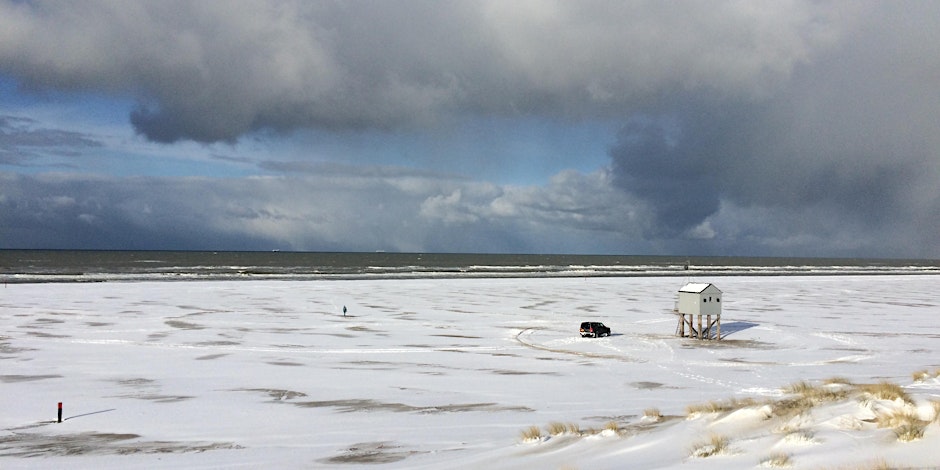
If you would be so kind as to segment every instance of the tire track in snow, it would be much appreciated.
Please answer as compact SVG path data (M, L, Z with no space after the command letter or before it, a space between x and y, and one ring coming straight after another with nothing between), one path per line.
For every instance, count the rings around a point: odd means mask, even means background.
M546 346L527 340L530 335L541 328L525 328L515 335L516 341L528 348L560 354L572 355L580 357L617 360L619 361L633 363L642 363L648 361L625 355L620 355L571 350L551 347Z

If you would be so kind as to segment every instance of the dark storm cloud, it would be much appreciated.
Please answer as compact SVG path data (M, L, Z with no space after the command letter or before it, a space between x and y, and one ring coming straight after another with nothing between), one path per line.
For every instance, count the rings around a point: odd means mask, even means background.
M616 185L646 201L654 208L651 230L647 237L675 237L699 224L719 209L720 196L718 180L721 162L715 159L715 148L709 148L708 137L712 134L691 129L682 121L675 122L665 117L663 121L639 119L623 128L618 138L618 143L610 150Z
M558 1L525 2L481 1L331 2L277 1L51 2L0 2L0 71L15 76L25 89L113 91L134 96L139 104L129 117L138 131L154 141L232 141L252 130L395 128L428 124L442 115L467 113L565 116L630 115L630 108L667 88L680 87L740 95L756 94L787 77L794 66L809 59L837 35L831 7L810 2L781 5L771 1L758 8L735 3L689 2L674 4L660 2Z
M940 225L940 195L936 183L940 170L940 61L937 51L937 31L925 17L936 18L936 6L920 3L912 11L879 9L879 19L844 36L844 46L821 53L817 59L797 66L789 79L764 96L746 98L683 92L660 98L622 130L610 152L615 185L649 204L653 214L650 236L690 240L706 235L708 243L698 242L698 249L724 244L722 237L731 237L739 247L763 245L766 251L778 246L819 254L818 246L833 250L842 245L847 253L939 253L934 235Z
M877 128L870 128L861 122L890 110L868 103L860 107L851 93L825 107L785 92L780 97L760 103L732 105L710 100L685 99L660 116L640 119L624 127L610 152L615 185L651 207L651 223L647 238L690 239L701 237L703 223L713 230L729 232L731 228L718 223L732 209L746 214L752 208L771 215L757 219L750 233L764 240L809 233L864 238L880 232L886 249L893 241L907 239L937 249L929 235L940 223L940 203L935 183L940 167L936 152L931 153L928 135L911 135L910 127L920 125L882 120ZM826 227L827 222L836 222L836 227Z

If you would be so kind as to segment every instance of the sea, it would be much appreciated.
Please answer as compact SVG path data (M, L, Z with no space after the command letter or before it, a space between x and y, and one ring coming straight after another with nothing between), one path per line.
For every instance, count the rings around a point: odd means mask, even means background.
M824 258L655 256L631 255L499 254L349 252L321 252L169 251L0 250L0 283L177 281L200 280L346 280L377 279L583 277L670 276L718 276L847 275L940 274L940 260Z

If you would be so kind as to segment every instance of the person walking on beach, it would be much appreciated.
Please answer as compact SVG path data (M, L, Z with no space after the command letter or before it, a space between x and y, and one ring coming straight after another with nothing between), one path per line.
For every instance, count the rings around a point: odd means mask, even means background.
M347 310L347 309L345 305L343 307L343 315L345 318Z

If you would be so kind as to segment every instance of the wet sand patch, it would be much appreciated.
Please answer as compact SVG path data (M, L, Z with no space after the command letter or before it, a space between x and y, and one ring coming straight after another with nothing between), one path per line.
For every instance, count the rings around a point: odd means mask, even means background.
M159 383L154 380L145 378L131 378L115 380L120 385L138 390L135 392L111 396L115 398L125 398L152 401L158 403L171 403L183 401L196 398L192 396L178 395L170 395L158 393L159 387Z
M638 382L633 382L629 384L633 387L642 390L651 390L663 387L664 384L656 382L640 381Z
M329 336L341 338L354 338L357 336L352 334L344 333L325 333L320 335L325 336Z
M25 382L59 378L63 377L60 375L56 375L52 374L50 375L0 375L0 382L9 383Z
M907 351L911 353L914 354L933 354L935 351L931 349L921 348L917 348L919 349L912 349Z
M466 309L450 308L445 310L453 313L464 314L473 314L477 312L475 311Z
M303 366L306 364L288 361L272 361L268 362L265 362L270 365L283 366Z
M394 309L384 305L379 305L365 304L362 306L368 309L373 309L381 312L392 313L397 313L397 310Z
M363 332L384 333L383 331L371 329L367 327L361 326L353 326L345 328L350 331L361 332Z
M179 305L175 306L179 309L184 310L192 310L199 311L194 313L195 314L200 314L205 313L207 312L203 312L204 308L196 306L190 305ZM190 314L188 315L192 315L194 314Z
M506 406L495 403L483 403L453 404L434 406L415 406L399 403L391 403L368 399L349 399L347 400L338 400L295 402L294 405L305 408L336 408L338 412L344 413L361 412L386 411L398 413L409 413L432 414L481 411L486 412L513 411L531 412L535 410L522 406Z
M276 334L298 334L310 330L310 328L301 327L291 328L280 327L278 328L269 328L258 330L258 331ZM247 331L253 331L251 330L244 330Z
M217 354L213 354L196 357L195 360L211 360L220 358L229 355L228 353L221 353Z
M488 371L498 375L536 375L555 376L559 376L560 374L553 372L540 372L522 371L516 370L498 369Z
M821 348L820 350L828 351L851 352L864 353L868 353L872 351L864 348L856 348L846 347L844 348Z
M185 442L163 441L139 441L140 435L127 433L110 433L87 432L83 433L46 435L34 433L19 433L9 436L0 437L0 456L29 458L37 457L91 455L117 455L183 453L228 449L239 449L243 447L230 443Z
M517 354L511 353L492 353L489 355L496 357L522 357Z
M193 396L173 395L165 395L150 393L145 393L141 394L128 394L112 396L115 398L125 398L142 400L155 402L156 403L173 403L193 399Z
M201 330L206 328L201 325L193 323L186 322L178 320L168 320L163 323L169 326L175 328L187 330Z
M63 335L53 334L36 331L29 331L25 334L32 336L43 338L67 338L72 337L69 335Z
M398 462L418 453L417 451L399 450L401 447L388 442L368 442L364 443L357 443L344 450L338 455L325 459L319 461L323 463L340 464L382 464Z
M35 351L35 349L22 347L18 347L12 346L9 342L12 338L5 336L0 336L0 354L13 354L28 351Z
M118 384L126 386L139 387L148 386L152 386L156 384L155 380L144 378L132 378L130 379L125 379L117 380Z
M748 340L724 339L718 340L699 340L695 339L689 340L684 340L680 347L687 349L702 348L729 349L740 348L766 350L780 349L779 345L756 340Z
M528 305L524 305L519 308L524 309L528 309L533 310L541 308L552 304L557 303L557 301L551 300L545 300Z
M273 401L283 401L301 397L307 397L306 393L289 390L281 389L251 388L253 389L236 389L233 391L259 392L267 394Z
M113 325L113 323L105 322L85 322L86 326L97 327L108 326Z
M221 340L211 341L193 343L194 346L237 346L242 344L242 342L235 341Z
M377 371L396 370L401 368L400 364L385 363L376 361L354 361L352 362L344 362L347 366L337 365L331 368L337 370L373 370Z

